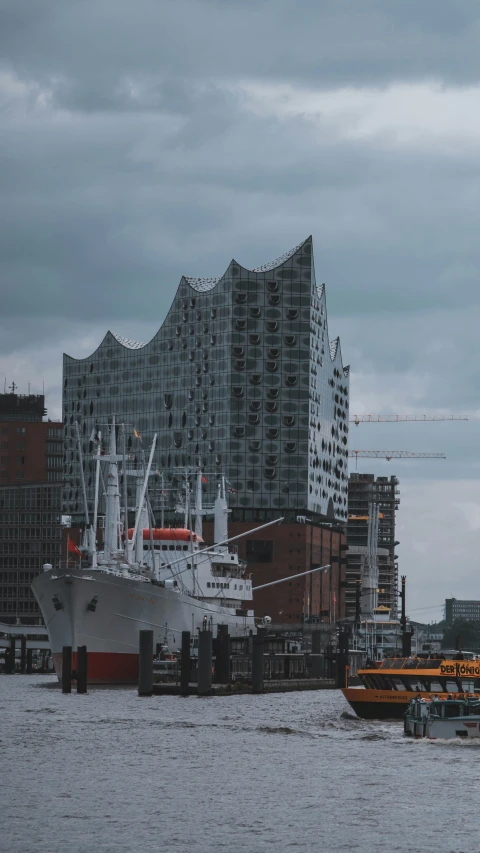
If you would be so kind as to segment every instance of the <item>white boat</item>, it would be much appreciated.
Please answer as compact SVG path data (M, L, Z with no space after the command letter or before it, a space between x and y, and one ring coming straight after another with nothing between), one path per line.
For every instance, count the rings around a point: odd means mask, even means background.
M137 683L139 630L154 630L154 644L166 644L175 649L181 645L181 631L191 631L193 636L200 627L207 625L215 633L218 625L228 625L230 634L238 636L255 630L252 582L234 544L228 539L227 508L224 477L220 482L214 508L214 546L205 548L201 532L201 509L202 471L196 473L197 493L195 533L190 526L181 528L152 528L147 489L156 437L153 443L145 470L128 472L125 454L117 454L115 421L110 428L109 453L104 453L99 438L96 456L96 492L93 524L87 526L77 562L58 568L46 563L43 573L35 578L32 588L41 610L48 633L56 672L61 678L62 646L72 646L75 669L77 647L85 645L88 651L88 677L90 683ZM126 504L126 476L134 476L137 484L135 528L126 531L121 519L119 469L122 460ZM96 550L96 537L101 471L103 464L107 468L105 482L105 524L102 550ZM87 524L88 512L84 489Z
M440 700L434 697L430 700L418 697L411 700L405 713L404 724L404 734L418 738L439 739L466 738L480 738L480 700L474 696L464 698L449 698Z

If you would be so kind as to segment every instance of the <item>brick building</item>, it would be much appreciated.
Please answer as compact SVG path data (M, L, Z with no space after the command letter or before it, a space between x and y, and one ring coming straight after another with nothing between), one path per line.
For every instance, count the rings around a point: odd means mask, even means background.
M238 542L240 557L246 561L253 580L254 587L294 575L300 576L254 593L254 609L257 616L270 616L274 625L292 626L301 623L332 623L345 615L346 539L343 529L338 526L319 526L308 523L285 521L279 525L254 533L252 523L232 522L229 526L229 535L233 537L249 531L248 536ZM212 542L213 524L206 522L204 526L204 537L207 542ZM331 565L329 569L307 575L301 575L313 567Z
M0 395L0 622L13 623L19 620L25 624L42 624L41 615L30 588L31 581L41 570L45 562L55 563L60 559L61 537L61 493L63 474L63 423L42 420L46 414L43 395L20 395L13 393Z

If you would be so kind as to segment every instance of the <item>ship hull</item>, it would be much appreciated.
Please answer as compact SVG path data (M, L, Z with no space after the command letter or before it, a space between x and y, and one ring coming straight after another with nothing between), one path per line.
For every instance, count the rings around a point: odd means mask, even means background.
M351 687L342 690L344 696L358 717L365 719L402 719L414 693L367 689Z
M255 628L253 616L238 616L235 610L147 582L95 570L61 571L52 569L36 577L31 587L41 609L47 629L57 677L61 678L63 646L71 646L74 651L73 669L76 665L76 648L86 645L88 653L88 682L94 684L135 684L138 680L138 647L140 630L153 630L154 646L160 642L175 650L181 646L181 631L190 631L194 635L207 619L208 627L215 632L218 624L228 624L231 634L240 636Z

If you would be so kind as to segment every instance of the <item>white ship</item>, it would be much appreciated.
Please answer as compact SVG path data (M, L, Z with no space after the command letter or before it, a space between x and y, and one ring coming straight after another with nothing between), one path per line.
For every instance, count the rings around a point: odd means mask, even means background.
M227 508L224 477L219 485L214 508L214 546L205 548L201 534L202 518L201 502L202 472L197 472L195 533L192 528L187 510L185 528L156 528L152 526L147 490L156 438L153 443L145 470L131 472L127 471L125 454L117 454L115 423L110 430L109 453L103 454L99 439L96 456L96 492L93 524L89 526L85 488L84 495L87 526L77 565L57 568L47 563L31 585L46 624L56 672L60 679L63 646L72 646L75 669L77 647L85 645L88 651L89 683L137 683L139 630L154 630L154 644L168 645L176 649L181 645L181 631L191 631L194 637L199 628L207 624L214 633L219 624L228 625L231 634L238 636L255 630L252 583L227 532ZM123 480L126 506L126 478L133 475L137 484L135 527L126 531L122 518L120 501L119 462L123 462ZM105 483L105 524L102 551L97 550L96 545L101 468L105 462L107 469Z

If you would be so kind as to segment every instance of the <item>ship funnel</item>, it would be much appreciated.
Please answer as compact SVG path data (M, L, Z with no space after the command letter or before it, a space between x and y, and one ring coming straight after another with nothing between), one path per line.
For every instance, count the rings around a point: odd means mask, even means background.
M225 496L225 478L222 476L222 480L218 487L218 492L214 507L214 540L215 544L225 542L228 538L228 508Z

